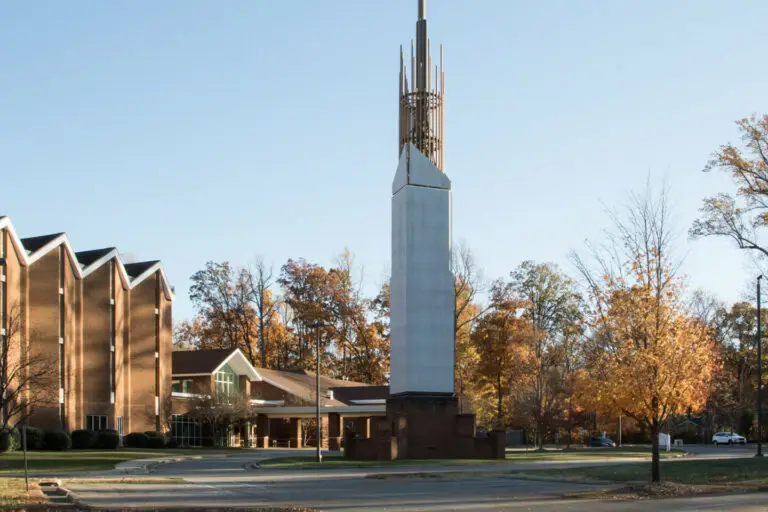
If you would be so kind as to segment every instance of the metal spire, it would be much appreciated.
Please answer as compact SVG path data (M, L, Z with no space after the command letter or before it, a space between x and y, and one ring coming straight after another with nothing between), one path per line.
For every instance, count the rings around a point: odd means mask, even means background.
M418 17L416 25L416 33L415 50L412 41L411 78L409 82L406 66L401 46L400 93L400 130L398 155L406 144L412 143L439 168L443 170L443 144L444 76L442 68L443 55L441 45L439 66L435 66L433 71L426 19L426 0L418 0Z

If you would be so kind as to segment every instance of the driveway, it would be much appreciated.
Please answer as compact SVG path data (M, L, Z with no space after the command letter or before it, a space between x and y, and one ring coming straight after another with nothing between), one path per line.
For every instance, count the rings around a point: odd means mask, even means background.
M474 466L401 466L386 468L307 470L248 470L251 463L270 457L296 455L297 451L252 451L225 457L219 456L160 465L153 469L152 476L182 476L186 482L169 484L94 484L78 485L70 489L87 505L102 508L161 507L198 508L288 505L310 507L321 510L418 511L454 510L459 511L515 510L599 512L613 510L639 511L648 509L648 502L612 502L562 499L562 494L606 487L602 485L522 480L498 474L489 474L485 477L471 474L484 470L539 469L607 464L616 461L552 462ZM653 509L662 511L683 510L767 510L768 498L767 494L738 494L727 496L653 502ZM449 478L413 478L401 473L425 471L434 472L449 471L461 473ZM701 457L734 457L743 452L734 451L709 454L701 453ZM379 474L379 478L371 479L370 474ZM750 452L744 451L741 456L751 456ZM388 477L381 479L381 473L387 473Z

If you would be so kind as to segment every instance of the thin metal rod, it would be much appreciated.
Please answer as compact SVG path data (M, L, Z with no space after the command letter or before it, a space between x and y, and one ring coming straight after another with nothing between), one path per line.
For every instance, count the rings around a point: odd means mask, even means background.
M322 462L321 451L321 431L320 408L320 329L320 325L316 323L316 455L318 464Z
M763 457L762 450L762 345L761 312L761 280L763 276L759 275L757 278L757 398L756 396L757 404L758 425L757 430L757 450L756 457Z
M29 492L28 472L27 453L27 433L26 420L22 425L22 441L24 464L24 475L25 479L26 491Z

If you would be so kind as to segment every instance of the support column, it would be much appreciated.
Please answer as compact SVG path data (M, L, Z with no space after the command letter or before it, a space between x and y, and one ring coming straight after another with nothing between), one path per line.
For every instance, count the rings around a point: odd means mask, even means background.
M342 424L343 424L341 416L339 413L330 413L328 416L328 449L331 451L339 451L341 448Z
M300 418L291 418L290 421L289 433L290 447L293 448L302 448L302 427Z
M365 417L363 418L358 418L357 422L358 434L363 438L371 438L371 417Z
M270 423L268 415L263 414L257 414L257 447L262 448L269 448L270 431L269 427Z

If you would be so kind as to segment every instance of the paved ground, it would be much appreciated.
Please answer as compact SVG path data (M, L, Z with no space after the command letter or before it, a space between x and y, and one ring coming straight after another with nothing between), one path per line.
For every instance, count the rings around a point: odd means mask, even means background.
M563 493L599 488L604 486L513 479L498 474L480 478L467 478L466 473L493 470L491 466L395 467L384 469L284 470L247 470L250 463L280 455L296 455L296 451L254 451L227 457L219 456L159 465L152 470L152 476L182 476L187 482L179 484L146 485L142 484L118 485L91 484L77 486L72 489L86 504L97 507L147 507L151 506L200 507L286 505L313 507L322 510L416 511L469 510L483 511L492 510L574 511L597 512L620 510L632 511L649 510L649 502L601 502L561 499ZM747 512L768 509L768 494L736 494L727 496L654 501L651 509L661 511L684 510L735 510ZM462 471L464 476L435 479L393 477L384 479L365 478L372 473L420 472ZM732 447L715 449L702 447L697 450L701 458L746 457L753 455L754 450ZM587 462L504 464L503 469L536 469L593 465L610 462L591 461Z

